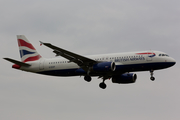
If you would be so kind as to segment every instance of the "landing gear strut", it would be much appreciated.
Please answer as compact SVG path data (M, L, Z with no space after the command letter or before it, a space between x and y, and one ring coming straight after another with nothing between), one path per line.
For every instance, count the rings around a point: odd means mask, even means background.
M150 73L151 77L150 78L153 82L155 79L155 77L153 77L153 72L155 71L151 70L150 69Z

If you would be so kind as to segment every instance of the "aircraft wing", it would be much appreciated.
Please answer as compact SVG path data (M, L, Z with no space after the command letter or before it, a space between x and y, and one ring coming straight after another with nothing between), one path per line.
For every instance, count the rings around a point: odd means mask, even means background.
M40 41L40 43L54 50L53 52L56 53L57 56L59 56L59 55L69 60L69 62L73 62L77 64L81 67L87 71L88 66L92 66L94 64L98 62L94 60L83 56L77 54L66 50L53 45L49 43L44 43Z

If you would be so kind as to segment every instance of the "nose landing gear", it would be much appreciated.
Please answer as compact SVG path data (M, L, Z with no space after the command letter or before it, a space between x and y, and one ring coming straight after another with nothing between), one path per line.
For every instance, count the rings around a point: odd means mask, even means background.
M150 70L150 73L151 77L150 78L153 82L155 80L155 76L154 78L153 75L154 70Z

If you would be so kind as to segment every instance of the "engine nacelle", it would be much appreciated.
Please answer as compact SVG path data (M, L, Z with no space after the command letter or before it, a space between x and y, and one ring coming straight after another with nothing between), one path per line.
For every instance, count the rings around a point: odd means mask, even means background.
M116 67L116 66L114 62L101 62L103 63L98 63L94 65L93 64L92 70L96 72L102 72L115 71Z
M135 83L137 78L137 75L133 73L126 73L128 74L124 74L117 76L113 76L112 78L112 82L115 83L122 84Z

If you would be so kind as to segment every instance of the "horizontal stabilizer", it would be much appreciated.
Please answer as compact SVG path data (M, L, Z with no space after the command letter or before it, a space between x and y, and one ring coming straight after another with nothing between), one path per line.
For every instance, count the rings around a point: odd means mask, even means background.
M15 60L14 60L10 58L2 58L8 61L18 65L28 67L32 65L25 63Z

